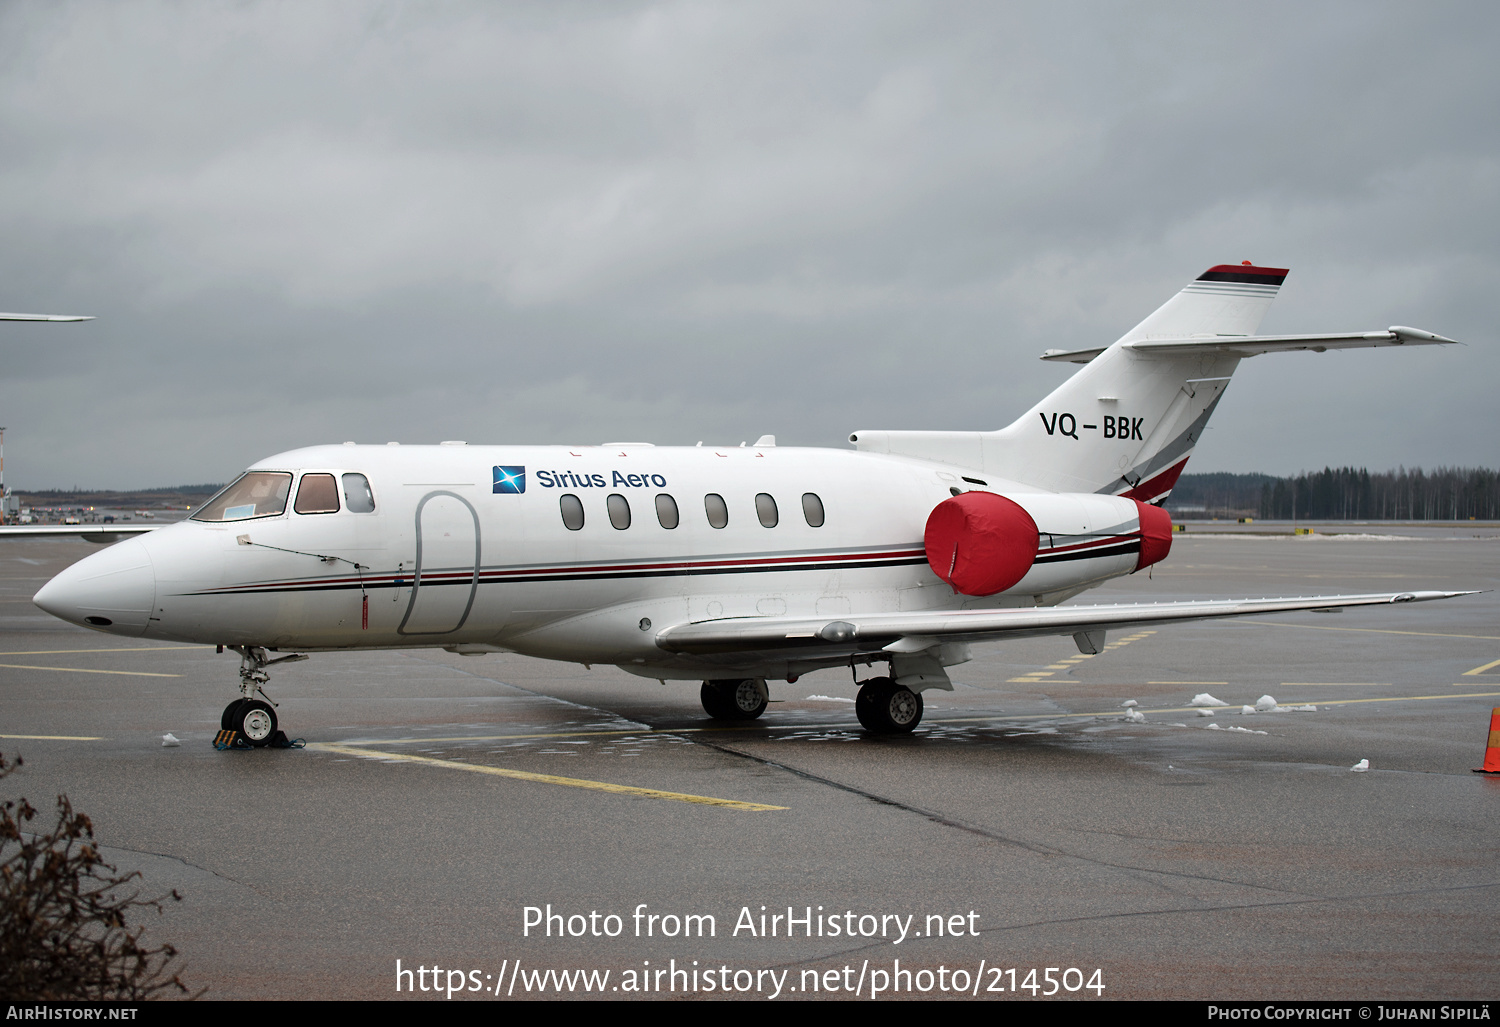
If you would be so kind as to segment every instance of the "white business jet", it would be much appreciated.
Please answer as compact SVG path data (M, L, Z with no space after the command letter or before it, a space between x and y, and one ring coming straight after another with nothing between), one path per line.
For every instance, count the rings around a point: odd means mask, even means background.
M1253 600L1068 606L1058 604L1104 581L1146 568L1169 555L1172 524L1162 507L1241 358L1269 352L1449 343L1449 339L1411 328L1325 335L1256 336L1255 331L1288 272L1245 264L1212 267L1110 347L1042 355L1086 366L1010 426L989 432L856 431L852 450L779 448L768 435L752 446L659 448L635 442L594 446L330 445L290 451L258 462L186 520L117 544L66 569L34 596L38 607L68 621L118 635L228 646L241 655L240 696L224 710L222 726L263 745L277 732L277 716L263 689L268 667L316 652L437 647L464 654L510 652L587 664L606 663L649 678L701 680L702 707L714 718L755 719L767 708L767 680L793 681L814 669L880 663L889 671L862 682L855 710L870 732L910 732L922 718L924 689L951 689L946 668L968 660L970 642L1069 634L1083 653L1099 653L1107 631L1177 621L1430 600L1466 594L1434 591Z

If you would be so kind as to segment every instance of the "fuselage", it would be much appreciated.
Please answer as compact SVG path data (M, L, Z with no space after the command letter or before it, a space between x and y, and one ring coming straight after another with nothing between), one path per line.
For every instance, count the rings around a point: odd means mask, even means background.
M150 638L304 651L439 646L474 652L491 648L574 662L614 664L649 677L711 677L716 668L779 678L810 669L773 656L689 657L666 653L655 644L656 631L675 624L733 618L819 616L1052 604L1139 565L1134 501L1107 495L1064 495L976 475L956 466L882 454L784 447L657 447L635 444L581 447L444 446L323 446L291 451L257 462L242 480L189 519L117 545L78 563L37 593L37 605L69 620L114 633ZM958 595L935 574L924 547L924 527L934 506L970 489L1002 493L1028 508L1043 538L1034 563L1018 584L995 596ZM282 502L233 505L249 481Z

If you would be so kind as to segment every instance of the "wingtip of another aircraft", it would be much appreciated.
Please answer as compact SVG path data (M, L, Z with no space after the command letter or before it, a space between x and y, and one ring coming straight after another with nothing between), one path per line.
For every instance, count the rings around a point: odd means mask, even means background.
M0 313L0 320L19 321L72 322L95 320L95 316L73 315L58 315L11 313Z

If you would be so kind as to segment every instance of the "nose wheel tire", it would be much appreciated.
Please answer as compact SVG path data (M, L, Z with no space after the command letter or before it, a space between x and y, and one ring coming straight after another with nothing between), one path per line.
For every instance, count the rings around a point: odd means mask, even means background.
M923 716L924 704L920 694L883 677L864 681L856 698L856 714L863 727L872 734L891 734L910 733L917 727Z
M768 691L763 679L704 681L699 695L704 709L712 718L727 720L752 720L757 718L765 711L768 701Z
M229 727L237 732L253 746L262 747L268 745L277 728L277 719L274 711L267 703L257 700L240 700Z
M237 730L235 717L238 712L239 708L246 700L242 699L237 699L230 702L225 708L221 716L221 730Z

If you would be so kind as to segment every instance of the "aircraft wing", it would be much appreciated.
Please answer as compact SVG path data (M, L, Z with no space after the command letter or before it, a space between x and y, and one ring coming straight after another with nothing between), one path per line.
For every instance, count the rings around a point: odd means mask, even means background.
M0 312L0 320L19 321L77 322L96 319L92 316L32 314L20 313L6 313Z
M79 537L87 541L102 544L117 542L124 538L155 530L164 525L110 524L77 524L73 525L49 524L45 525L10 525L0 526L0 539L19 538Z
M977 642L1041 636L1089 634L1165 623L1297 611L1338 609L1446 599L1474 592L1423 591L1375 594L1051 607L894 613L838 618L731 618L672 626L656 634L656 645L669 652L698 655L771 650L798 650L813 655L844 653L916 652L944 642Z
M1323 351L1333 349L1410 345L1452 344L1456 341L1426 331L1402 326L1393 326L1384 331L1348 333L1260 336L1196 336L1177 338L1148 338L1122 343L1121 347L1147 353L1156 352L1187 354L1195 351L1236 353L1242 356L1252 356L1262 353L1301 350ZM1042 360L1081 363L1087 363L1109 347L1100 347L1075 351L1047 350L1041 356Z

